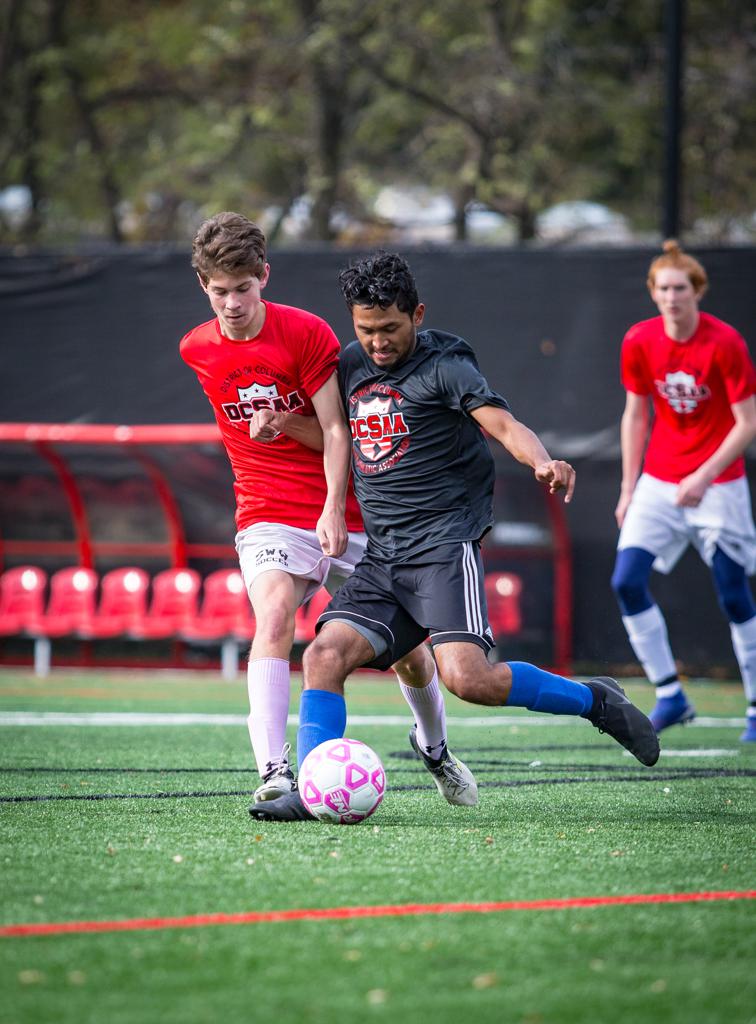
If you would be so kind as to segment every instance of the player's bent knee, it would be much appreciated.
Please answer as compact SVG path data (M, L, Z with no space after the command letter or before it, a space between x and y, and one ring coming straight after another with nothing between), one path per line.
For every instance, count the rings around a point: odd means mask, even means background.
M276 609L256 619L255 626L255 638L268 644L293 644L294 632L294 617L286 610L280 610Z
M478 688L474 679L462 666L452 664L444 667L442 671L443 677L443 681L449 691L461 699L468 700L473 700Z
M304 651L302 662L305 671L333 666L341 663L344 659L334 644L330 643L325 639L318 637Z
M714 555L712 568L718 601L729 622L734 623L742 623L749 620L756 614L756 610L744 567L730 559L721 549L717 548Z
M440 676L449 691L466 702L487 706L499 706L505 703L509 690L510 674L501 665L492 666L486 660L484 651L480 648L475 648L469 652L469 656L462 659L454 657L444 657L442 648L435 648Z
M324 629L306 649L303 656L303 668L306 679L313 678L336 678L344 676L358 665L364 663L364 659L360 660L360 655L351 648L356 645L344 643L343 639L333 633L329 629Z
M417 686L429 682L432 677L435 668L435 664L429 650L422 645L394 663L392 668L400 680L408 685Z
M611 584L623 615L634 615L646 610L652 605L653 601L648 588L648 580L654 555L641 549L626 548L618 551L614 570L611 579Z

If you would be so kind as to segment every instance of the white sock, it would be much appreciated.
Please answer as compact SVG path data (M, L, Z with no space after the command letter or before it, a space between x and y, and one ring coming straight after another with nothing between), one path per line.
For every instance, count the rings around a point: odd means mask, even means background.
M433 758L440 757L446 738L446 730L445 707L442 694L440 690L436 669L429 684L422 688L409 686L399 681L400 688L413 714L417 728L417 740L419 747Z
M671 677L676 677L677 671L669 643L666 624L658 605L653 605L648 609L635 615L622 617L631 646L649 681L655 684ZM676 693L680 689L679 684L669 683L677 686ZM673 696L671 692L665 696Z
M733 646L740 670L746 697L749 703L756 701L756 615L751 619L741 624L731 623L730 628Z
M662 685L656 685L655 691L657 698L670 698L675 696L683 690L679 681L675 681L675 682Z
M247 721L249 734L258 769L261 775L266 772L271 761L279 758L285 741L290 693L290 666L287 660L276 658L262 658L249 661L247 670L250 711Z

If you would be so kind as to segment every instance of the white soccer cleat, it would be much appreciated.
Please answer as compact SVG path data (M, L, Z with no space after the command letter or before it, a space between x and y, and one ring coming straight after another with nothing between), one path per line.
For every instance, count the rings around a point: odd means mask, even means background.
M290 744L286 743L283 748L280 757L269 762L263 775L261 784L254 792L253 798L255 803L265 802L278 799L296 789L296 781L288 759L291 748Z
M476 781L470 769L450 752L445 745L440 759L432 759L422 751L417 742L417 728L415 724L409 734L410 743L417 756L423 763L432 776L439 793L444 797L449 804L457 806L475 806L478 801L478 793Z

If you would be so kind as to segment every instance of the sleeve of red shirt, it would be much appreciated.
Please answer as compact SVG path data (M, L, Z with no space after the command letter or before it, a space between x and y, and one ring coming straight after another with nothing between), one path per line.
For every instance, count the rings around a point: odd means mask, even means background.
M639 395L648 395L651 389L647 377L645 363L642 353L642 347L638 340L636 327L626 333L622 344L620 361L621 371L621 378L623 386L626 390Z
M717 348L717 358L729 401L731 405L745 400L756 393L756 370L751 359L745 340L737 331L734 330L726 336L720 339Z
M299 359L300 379L307 394L310 398L321 388L334 372L337 366L340 349L339 343L332 329L321 319L313 317L310 327L303 339Z

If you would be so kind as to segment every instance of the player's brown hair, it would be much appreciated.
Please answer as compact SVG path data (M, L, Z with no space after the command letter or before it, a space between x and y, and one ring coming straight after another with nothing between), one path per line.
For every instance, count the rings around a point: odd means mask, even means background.
M266 239L262 230L245 216L232 212L221 212L203 222L195 235L192 246L192 265L205 285L213 274L219 272L234 275L247 272L259 278L263 276L266 260Z
M704 267L693 257L686 253L675 239L667 239L663 244L663 254L655 258L650 265L647 280L648 291L654 291L656 274L660 269L671 268L681 270L686 273L694 289L700 298L708 288L708 278Z

